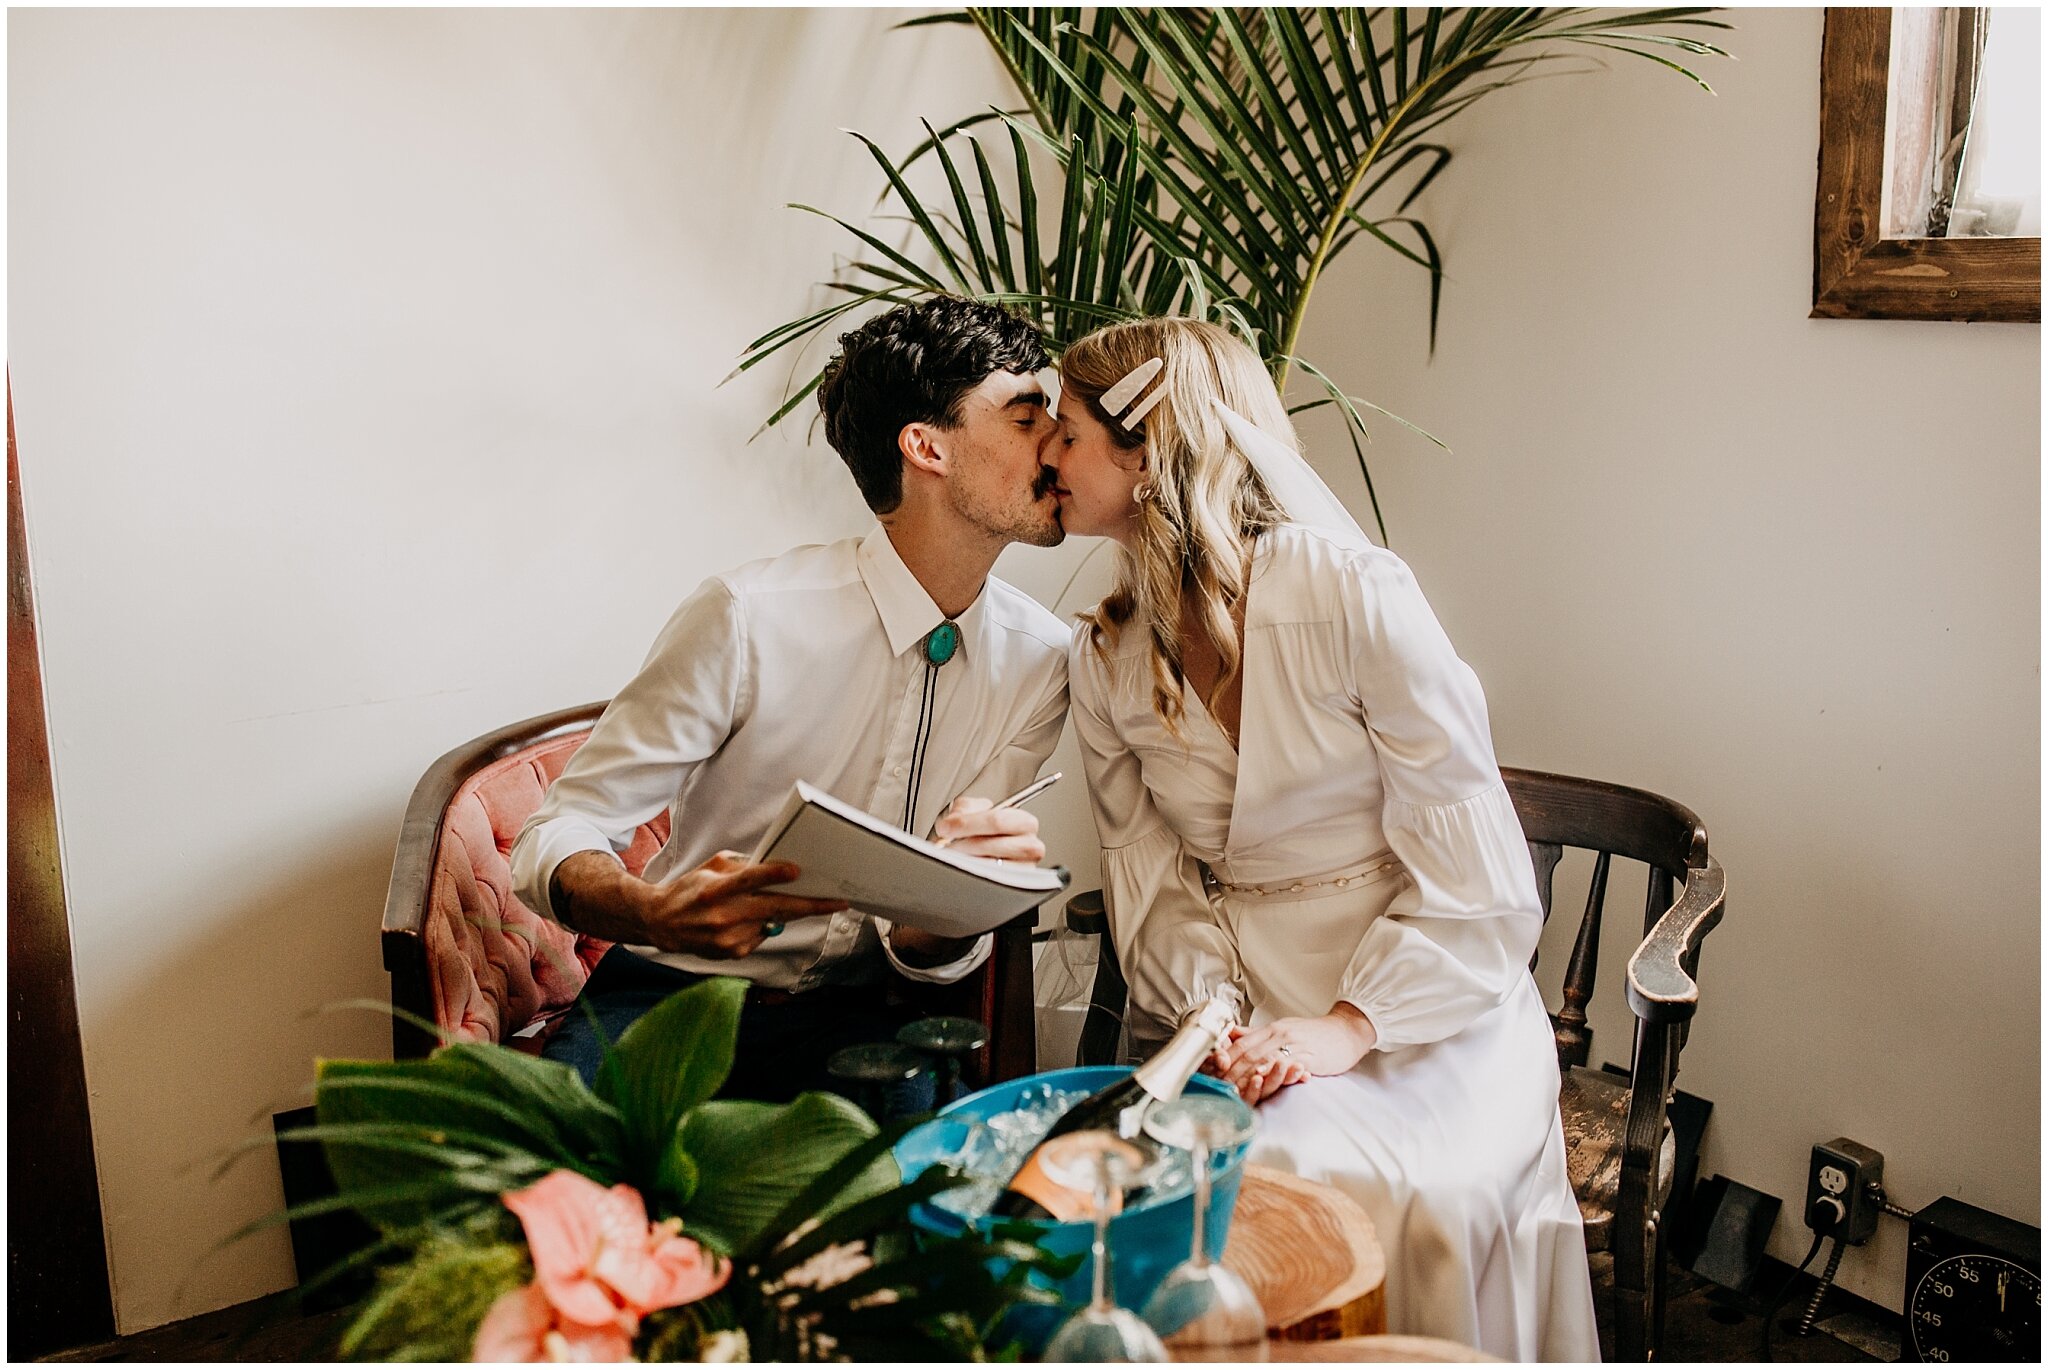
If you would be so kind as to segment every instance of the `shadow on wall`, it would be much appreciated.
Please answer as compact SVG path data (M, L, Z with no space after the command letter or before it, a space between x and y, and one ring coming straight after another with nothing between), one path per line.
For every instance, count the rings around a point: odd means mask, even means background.
M390 1058L388 1017L362 1009L323 1011L350 997L389 1001L377 934L403 800L400 796L386 813L350 822L307 843L292 874L239 898L200 935L149 961L148 977L99 1018L89 1038L99 1059L120 1063L120 1078L91 1074L93 1116L103 1176L130 1176L129 1188L106 1191L112 1275L123 1334L194 1315L283 1288L294 1282L288 1239L281 1225L220 1246L236 1230L283 1208L276 1152L269 1145L271 1113L309 1103L315 1057ZM259 1141L217 1176L226 1153L222 1139ZM167 907L204 906L203 893L165 901ZM313 982L342 989L314 993Z

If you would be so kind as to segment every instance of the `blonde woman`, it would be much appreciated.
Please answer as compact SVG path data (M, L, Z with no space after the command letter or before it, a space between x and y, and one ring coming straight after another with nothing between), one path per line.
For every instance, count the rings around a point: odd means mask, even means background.
M1289 419L1258 356L1219 327L1182 319L1150 319L1110 327L1075 342L1063 356L1052 464L1063 527L1121 545L1116 588L1079 624L1070 655L1071 706L1093 793L1112 930L1131 985L1131 1029L1140 1043L1166 1035L1216 987L1235 986L1246 1022L1210 1063L1262 1113L1254 1160L1342 1187L1370 1211L1388 1257L1387 1300L1392 1331L1448 1337L1512 1360L1593 1360L1599 1353L1580 1217L1566 1175L1553 1036L1528 968L1542 920L1525 840L1498 771L1480 682L1455 653L1404 563L1368 539L1298 454Z

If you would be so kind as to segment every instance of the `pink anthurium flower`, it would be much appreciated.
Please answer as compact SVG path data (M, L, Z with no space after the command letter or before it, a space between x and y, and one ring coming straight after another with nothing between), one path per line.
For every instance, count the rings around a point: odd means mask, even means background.
M559 1169L528 1188L503 1194L503 1202L518 1216L525 1231L536 1274L535 1283L564 1321L590 1328L614 1326L630 1337L645 1313L701 1299L724 1286L731 1268L680 1234L678 1219L650 1225L640 1194L628 1185L606 1188L575 1172Z
M564 1321L539 1284L527 1284L499 1296L479 1326L470 1358L477 1363L618 1362L632 1358L632 1335L614 1323L595 1328Z

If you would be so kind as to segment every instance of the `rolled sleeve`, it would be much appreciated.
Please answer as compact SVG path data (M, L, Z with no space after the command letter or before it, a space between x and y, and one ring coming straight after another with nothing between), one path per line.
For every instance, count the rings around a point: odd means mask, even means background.
M584 851L601 851L617 859L618 851L602 830L574 815L563 815L542 825L528 824L515 843L509 860L515 896L531 910L556 922L561 921L551 902L552 876L563 861Z
M983 934L976 939L967 953L952 961L933 966L913 966L900 958L891 945L890 934L894 925L887 920L876 918L875 922L886 958L898 973L911 980L937 984L955 983L972 973L987 961L992 953L994 934Z
M713 578L679 606L650 651L639 673L618 693L516 839L509 858L515 895L537 912L556 918L548 892L555 870L567 857L589 849L621 854L631 843L635 830L672 804L695 767L721 747L743 716L748 668L739 603L723 581Z

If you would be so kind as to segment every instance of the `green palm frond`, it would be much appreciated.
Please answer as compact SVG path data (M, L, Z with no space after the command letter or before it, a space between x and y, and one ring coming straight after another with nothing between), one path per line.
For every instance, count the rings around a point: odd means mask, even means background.
M993 147L976 133L933 134L930 147L943 169L944 195L921 195L909 184L906 167L869 138L853 134L876 164L901 210L908 241L895 245L872 229L808 205L792 206L835 222L867 250L830 287L844 298L753 339L736 368L741 373L810 340L843 316L871 305L895 304L937 293L966 295L1015 309L1038 322L1055 354L1078 335L1109 323L1167 309L1176 298L1233 299L1237 292L1215 268L1186 253L1162 254L1158 245L1174 240L1168 221L1144 203L1139 186L1146 164L1166 165L1140 143L1135 123L1099 131L1097 142L1115 150L1106 158L1093 153L1082 134L1056 140L1030 121L1003 115L1004 145ZM768 422L778 421L815 388L815 377L780 407ZM1056 170L1055 199L1040 189L1046 173L1033 165Z
M945 291L1005 304L1040 324L1055 355L1078 334L1119 319L1175 311L1224 323L1256 345L1284 392L1315 287L1332 260L1363 236L1430 272L1429 346L1435 346L1446 263L1416 199L1454 160L1441 128L1485 97L1540 78L1600 68L1613 53L1650 61L1710 90L1687 60L1728 55L1702 35L1729 28L1702 7L1599 12L1573 8L979 8L907 21L970 27L986 41L1017 88L1024 112L989 110L935 129L900 162L863 137L909 230L898 242L828 214L866 249L833 284L846 298L756 339L741 357L741 371L810 341L847 313ZM945 190L921 195L906 172L929 157L938 160ZM1365 433L1361 404L1338 402L1356 444ZM1007 129L1007 156L993 156L976 133ZM815 389L815 379L786 398L768 423L781 420Z

